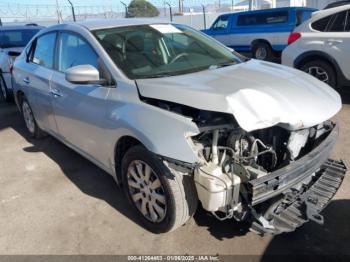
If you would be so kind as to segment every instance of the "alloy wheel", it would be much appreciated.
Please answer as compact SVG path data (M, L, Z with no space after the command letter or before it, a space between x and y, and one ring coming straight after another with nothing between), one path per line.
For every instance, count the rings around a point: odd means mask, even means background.
M23 101L22 108L23 117L27 128L33 135L35 131L35 122L33 114L31 109L29 105L26 101Z
M152 169L149 165L142 161L138 160L133 160L130 164L128 168L127 175L127 179L128 187L130 194L132 200L142 215L148 220L154 223L159 223L165 218L167 210L167 205L166 200L165 191L158 176Z
M266 48L262 47L258 47L255 52L255 58L259 60L265 60L267 56L267 52Z
M309 74L326 83L328 83L329 79L328 73L321 67L316 66L312 66L312 67L307 68L306 72Z

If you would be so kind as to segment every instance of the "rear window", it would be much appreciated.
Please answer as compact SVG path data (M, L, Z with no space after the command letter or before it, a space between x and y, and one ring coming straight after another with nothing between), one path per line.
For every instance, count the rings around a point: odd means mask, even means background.
M320 31L325 31L330 21L332 16L328 16L328 17L323 18L313 23L312 23L311 27L315 30Z
M27 44L31 39L39 30L40 29L27 29L23 30L8 30L0 31L0 48L19 47L23 47L27 45Z
M344 32L345 28L346 18L347 12L345 11L342 12L337 14L333 17L332 22L329 27L328 30L330 32Z
M257 14L239 15L237 25L240 26L245 26L264 25L286 23L288 20L288 12L286 11L282 11L278 12L273 12L267 13Z
M343 11L326 17L312 23L311 27L315 30L323 32L329 31L327 32L342 32L346 31L346 25L347 15L347 11Z

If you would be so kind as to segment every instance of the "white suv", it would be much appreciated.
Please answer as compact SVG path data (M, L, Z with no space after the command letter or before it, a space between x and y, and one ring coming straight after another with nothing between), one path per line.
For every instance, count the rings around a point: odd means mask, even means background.
M342 6L320 11L313 13L312 18L308 20L298 27L295 30L289 37L288 44L290 45L282 52L282 64L297 68L309 73L321 80L327 83L334 88L347 85L350 85L350 4Z

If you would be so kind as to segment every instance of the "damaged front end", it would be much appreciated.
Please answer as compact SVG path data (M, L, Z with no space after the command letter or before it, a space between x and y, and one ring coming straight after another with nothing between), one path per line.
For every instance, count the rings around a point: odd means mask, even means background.
M204 209L211 212L217 218L221 220L234 218L239 221L248 221L252 223L251 230L260 234L269 233L275 234L292 231L310 219L322 224L323 219L320 213L334 195L340 186L346 171L345 165L341 162L328 159L332 149L336 142L338 134L338 128L331 120L309 128L293 131L287 129L280 125L250 132L241 129L232 116L224 114L212 115L205 117L205 112L194 119L199 128L201 133L191 138L191 143L202 161L194 170L194 179L199 199Z

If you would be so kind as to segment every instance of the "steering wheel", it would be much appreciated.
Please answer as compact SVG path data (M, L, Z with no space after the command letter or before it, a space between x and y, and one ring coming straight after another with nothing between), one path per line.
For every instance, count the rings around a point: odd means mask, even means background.
M175 62L181 58L186 56L190 56L189 55L188 53L182 53L180 54L179 54L170 61L170 65L171 64Z

